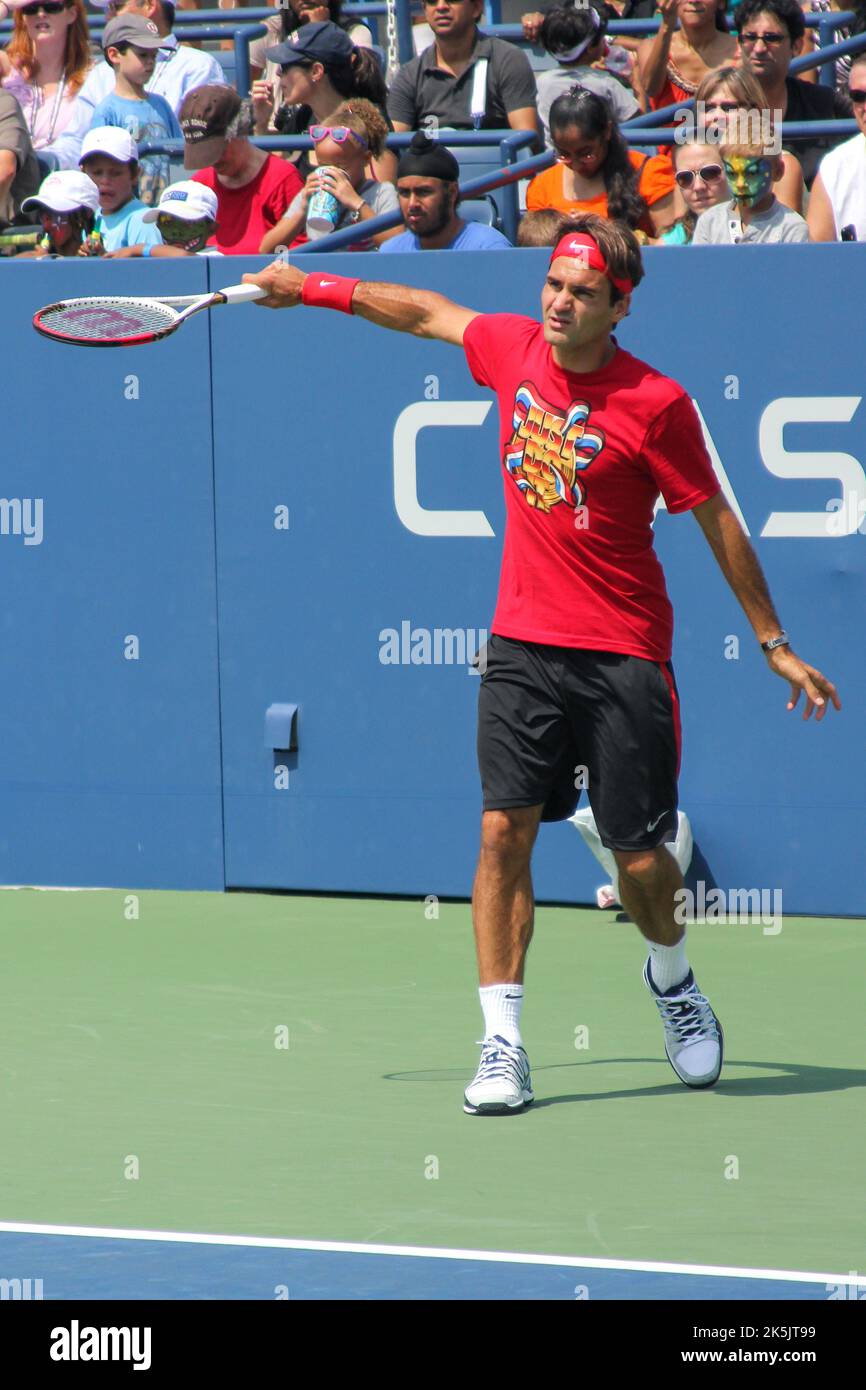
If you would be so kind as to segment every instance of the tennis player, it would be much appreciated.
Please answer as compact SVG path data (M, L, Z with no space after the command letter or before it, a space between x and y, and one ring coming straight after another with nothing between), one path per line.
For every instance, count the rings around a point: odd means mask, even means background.
M643 977L662 1018L666 1054L680 1080L696 1090L716 1084L724 1057L722 1028L688 965L684 927L675 922L675 894L684 881L665 843L676 831L680 735L679 700L671 662L672 612L653 542L652 519L659 492L671 513L692 511L766 655L769 668L790 684L789 711L804 693L804 718L842 707L833 684L794 653L776 612L758 561L714 474L695 410L684 388L621 348L611 332L630 310L632 294L644 275L639 244L628 227L593 215L563 219L541 294L542 321L507 313L483 315L432 292L277 265L244 278L270 290L264 307L314 306L353 313L381 326L463 347L474 381L498 394L507 521L499 594L479 690L478 752L483 792L481 847L472 900L485 1034L478 1073L465 1092L464 1110L471 1115L519 1111L534 1099L520 1027L525 959L533 928L532 850L540 822L571 817L585 783L602 842L617 858L622 903L649 945Z

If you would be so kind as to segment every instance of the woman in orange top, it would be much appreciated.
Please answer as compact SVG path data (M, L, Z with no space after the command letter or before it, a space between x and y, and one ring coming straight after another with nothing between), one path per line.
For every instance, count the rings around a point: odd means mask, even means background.
M553 101L549 115L550 136L557 162L532 180L527 191L527 212L551 207L568 214L589 212L623 222L645 236L656 236L678 218L683 210L678 200L669 157L642 155L629 150L606 99L578 86Z

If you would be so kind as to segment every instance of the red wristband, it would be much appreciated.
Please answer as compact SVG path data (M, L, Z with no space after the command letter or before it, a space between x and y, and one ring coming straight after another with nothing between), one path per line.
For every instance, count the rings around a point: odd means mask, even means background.
M302 287L301 298L303 304L307 306L328 308L352 314L352 297L359 280L341 276L318 273L306 274Z

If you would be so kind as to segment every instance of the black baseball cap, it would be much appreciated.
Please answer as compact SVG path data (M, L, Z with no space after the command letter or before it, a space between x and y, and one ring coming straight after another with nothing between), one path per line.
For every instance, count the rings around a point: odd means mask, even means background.
M320 62L324 65L341 66L348 64L354 46L347 33L332 22L317 22L304 25L292 32L284 42L266 51L266 59L281 66L286 64Z

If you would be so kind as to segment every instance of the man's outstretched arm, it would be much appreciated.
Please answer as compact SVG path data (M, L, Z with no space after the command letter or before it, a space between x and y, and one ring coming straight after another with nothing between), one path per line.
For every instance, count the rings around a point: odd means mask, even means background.
M720 492L709 500L692 509L723 573L747 617L760 644L780 635L783 629L776 613L760 563L736 516ZM772 670L791 684L791 696L787 708L795 708L802 690L806 697L804 718L808 718L815 707L819 710L816 717L819 722L827 712L829 699L838 711L842 705L834 685L819 672L796 656L790 646L782 646L764 654Z
M383 327L421 337L436 339L460 346L467 326L479 312L459 305L437 293L396 284L361 280L357 285L351 300L353 314ZM243 275L243 281L257 284L269 290L268 297L257 302L261 306L271 308L289 308L300 304L305 274L295 266L282 263L274 263L261 273Z

